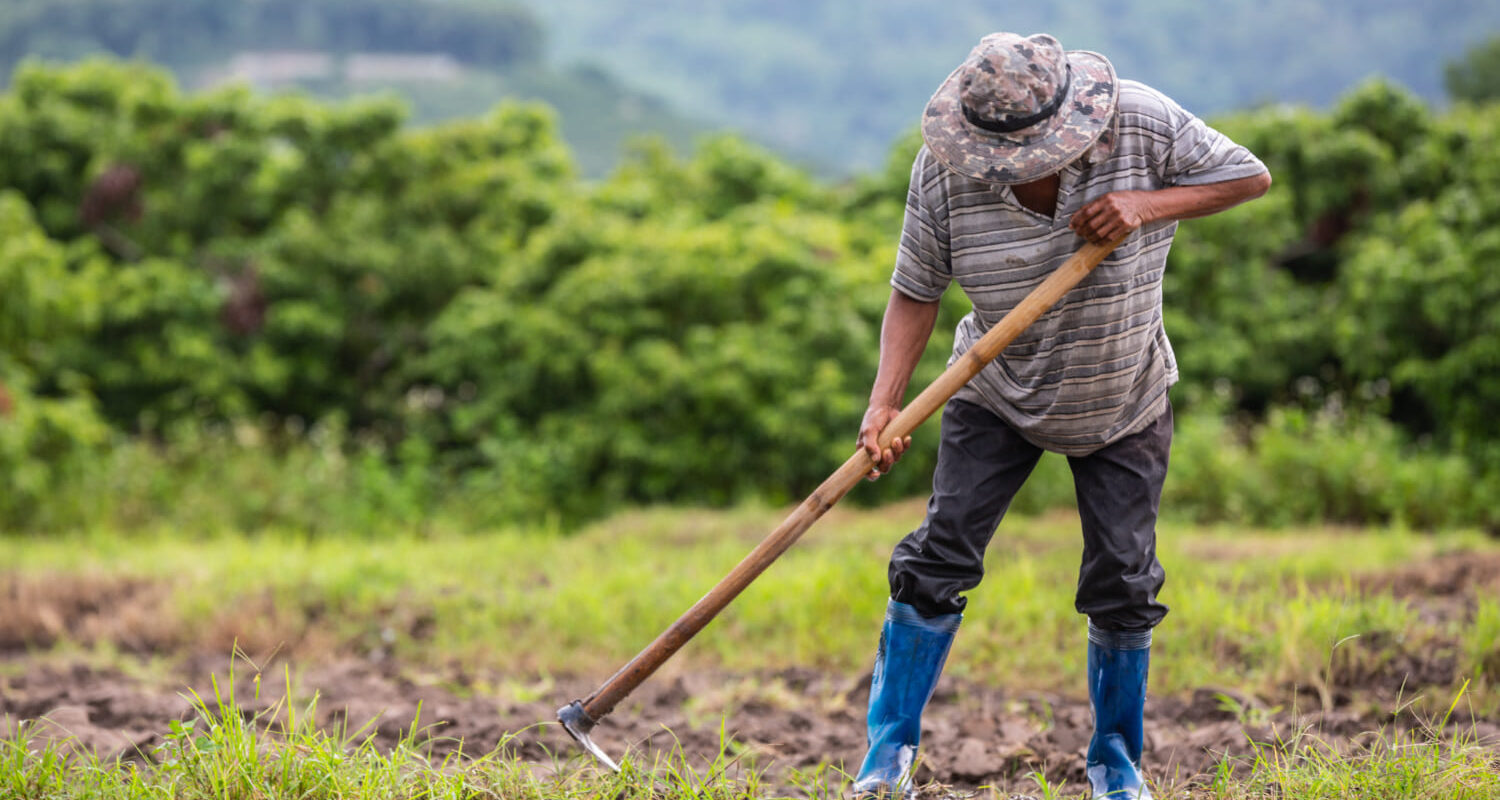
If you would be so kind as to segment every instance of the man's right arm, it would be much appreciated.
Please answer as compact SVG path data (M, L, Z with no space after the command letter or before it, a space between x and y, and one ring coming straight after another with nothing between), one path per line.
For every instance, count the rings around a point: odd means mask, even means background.
M910 444L910 436L894 440L882 451L878 444L879 434L900 412L911 377L933 330L939 312L940 301L919 301L897 290L892 290L881 328L879 367L859 434L859 445L869 453L876 464L867 477L872 480L889 471Z

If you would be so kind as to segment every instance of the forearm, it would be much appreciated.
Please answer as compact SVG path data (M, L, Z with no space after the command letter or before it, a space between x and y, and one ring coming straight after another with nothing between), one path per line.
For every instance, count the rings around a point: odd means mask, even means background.
M884 317L881 330L879 367L870 398L870 406L885 405L898 407L902 404L910 379L930 337L938 315L940 303L918 301L893 289Z
M1209 215L1260 196L1270 187L1271 179L1267 172L1254 176L1209 184L1176 186L1155 190L1127 190L1106 194L1088 203L1073 216L1069 227L1090 242L1101 243L1114 240L1150 222L1171 221Z
M1168 187L1148 193L1146 221L1171 221L1206 216L1225 210L1241 203L1262 196L1272 183L1269 173L1262 174L1239 179L1209 184Z

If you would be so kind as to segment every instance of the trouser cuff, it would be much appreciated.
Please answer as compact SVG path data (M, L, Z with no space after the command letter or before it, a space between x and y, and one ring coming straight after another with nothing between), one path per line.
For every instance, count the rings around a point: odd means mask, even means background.
M887 615L892 621L936 633L951 635L955 634L962 620L962 614L945 614L928 617L924 616L913 606L892 599L888 601Z
M1088 627L1088 637L1090 642L1101 647L1116 650L1137 650L1150 649L1152 642L1152 629L1148 628L1133 630L1107 630L1096 627L1091 621Z

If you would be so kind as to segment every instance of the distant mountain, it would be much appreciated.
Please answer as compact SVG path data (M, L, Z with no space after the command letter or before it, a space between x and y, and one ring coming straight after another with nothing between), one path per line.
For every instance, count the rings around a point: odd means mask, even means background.
M1149 82L1201 115L1272 102L1325 105L1351 86L1372 75L1386 76L1435 101L1442 96L1442 66L1470 45L1500 31L1500 3L1493 0L1285 0L1202 2L1195 0L1072 0L1067 3L897 0L524 0L547 25L554 58L596 64L623 82L660 95L689 116L728 123L788 152L846 171L881 164L894 137L915 125L926 99L983 34L996 30L1054 33L1070 49L1093 49L1109 55L1121 75Z
M658 135L683 150L707 127L683 118L660 99L623 84L608 72L584 65L553 67L543 61L546 38L543 26L528 8L499 0L0 0L0 83L25 57L67 61L102 54L150 61L171 67L185 85L198 88L238 81L266 91L299 90L332 99L376 92L394 93L408 101L416 124L463 116L477 116L503 100L538 100L557 109L561 129L585 175L602 175L615 164L626 141L638 135Z
M7 0L0 7L0 64L7 74L19 59L30 56L64 60L100 53L148 60L181 70L221 62L240 50L317 50L341 54L366 51L441 52L464 63L489 69L505 69L539 61L544 41L540 24L527 9L504 0L239 0Z
M561 129L587 175L600 175L614 165L625 141L641 134L661 135L680 150L709 128L733 128L823 173L844 174L880 166L898 135L914 128L927 97L983 34L997 29L1052 32L1070 49L1093 49L1108 54L1122 76L1146 80L1201 115L1281 101L1323 106L1366 77L1387 76L1433 101L1442 98L1442 68L1471 45L1500 32L1500 3L1495 0L1231 0L1209 3L1186 0L1075 0L1057 3L980 0L554 0L0 0L0 80L25 56L69 60L100 53L165 63L192 87L236 75L264 89L295 87L332 99L384 89L407 98L417 123L479 114L503 99L537 99L558 109Z

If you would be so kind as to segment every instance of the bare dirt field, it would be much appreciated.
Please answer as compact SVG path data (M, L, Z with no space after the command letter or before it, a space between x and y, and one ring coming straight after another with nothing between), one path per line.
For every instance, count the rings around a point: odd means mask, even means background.
M23 721L34 720L36 741L65 740L106 757L149 760L173 719L191 719L190 689L212 700L214 674L225 691L230 660L221 651L182 649L152 661L148 649L128 641L109 667L95 657L70 657L46 647L63 631L141 630L141 622L117 618L141 612L116 586L91 600L75 584L51 603L31 595L21 604L19 584L0 585L0 729L12 733ZM329 730L362 731L392 745L417 725L432 752L482 754L499 746L543 772L582 763L577 750L552 721L556 706L589 693L598 675L559 677L478 675L457 667L445 671L415 670L394 662L337 657L309 662L293 653L264 661L258 687L250 663L237 662L235 697L244 714L272 709L284 691L284 667L290 666L299 709L316 693L316 719ZM796 784L795 770L812 772L828 764L817 782L837 782L839 769L855 770L864 747L862 719L869 677L792 669L757 674L673 670L669 667L630 697L595 733L607 751L652 760L679 748L690 763L711 762L724 746L781 788ZM1339 748L1355 746L1377 732L1409 734L1424 727L1419 714L1390 715L1418 693L1429 692L1445 702L1462 682L1451 654L1397 649L1377 666L1322 687L1284 687L1276 697L1252 697L1230 689L1205 686L1179 696L1153 696L1147 706L1147 761L1156 780L1178 786L1205 781L1221 759L1249 754L1255 743L1284 747L1300 735ZM967 790L990 785L1020 792L1033 787L1032 772L1076 786L1083 781L1082 756L1092 725L1084 696L1027 692L944 679L926 717L919 779ZM1500 589L1500 563L1441 557L1380 578L1371 586L1406 597L1436 619L1464 612L1474 592ZM1442 733L1468 736L1500 751L1500 720L1476 714L1459 704ZM129 597L150 596L150 587L134 586Z

